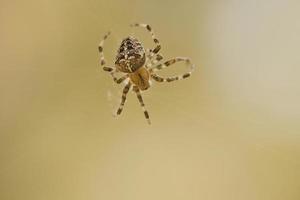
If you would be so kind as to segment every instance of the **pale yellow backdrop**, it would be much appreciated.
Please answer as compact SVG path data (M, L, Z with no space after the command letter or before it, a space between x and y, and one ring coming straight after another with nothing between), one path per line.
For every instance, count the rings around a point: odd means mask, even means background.
M62 1L58 0L0 0L0 200L222 200L296 200L300 199L300 40L300 0L188 0L184 1L138 0L119 1L87 0ZM115 85L107 74L100 69L97 46L102 36L110 29L113 33L104 50L111 65L120 40L130 34L137 36L148 47L152 46L150 38L145 31L127 27L132 22L150 23L162 44L162 52L166 59L176 56L189 56L196 65L196 70L192 77L183 81L163 84L154 83L143 95L152 120L151 127L147 124L134 94L130 93L122 116L116 119L112 115L119 102L122 86ZM178 64L162 73L166 75L183 72L185 67Z

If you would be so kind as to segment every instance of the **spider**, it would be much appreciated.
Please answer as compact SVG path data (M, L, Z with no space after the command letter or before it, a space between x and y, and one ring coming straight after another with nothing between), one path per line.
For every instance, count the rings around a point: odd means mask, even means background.
M122 40L121 44L117 52L115 64L115 67L106 66L106 62L104 57L103 50L104 41L107 39L110 34L110 31L104 36L99 45L98 48L100 55L100 63L104 71L108 72L112 77L113 81L119 84L123 82L127 82L123 89L123 92L120 105L115 115L120 115L123 109L126 99L127 94L132 87L134 92L136 93L137 97L142 108L146 119L149 124L151 124L149 115L144 103L141 93L141 91L147 90L150 86L150 79L159 82L170 82L188 78L191 74L195 66L191 63L189 58L183 57L176 57L162 63L160 61L164 58L159 52L161 48L160 42L156 37L151 27L147 24L141 24L137 23L129 26L133 27L141 27L146 29L150 34L155 45L154 49L147 49L145 50L140 41L134 37L130 36ZM163 69L175 63L180 61L184 61L186 65L190 67L190 71L179 76L166 77L162 77L154 73L159 70ZM122 77L118 78L114 74L118 72L121 72L125 74Z

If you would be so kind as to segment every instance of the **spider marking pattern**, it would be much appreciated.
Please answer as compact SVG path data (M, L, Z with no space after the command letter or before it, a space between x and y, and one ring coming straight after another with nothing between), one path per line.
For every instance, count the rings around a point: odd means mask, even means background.
M194 64L192 64L189 58L183 57L176 57L161 63L160 62L164 57L158 52L161 50L161 46L152 29L148 24L141 24L137 23L129 26L133 27L140 27L146 29L150 34L155 45L152 49L145 49L139 40L131 36L128 37L122 40L121 44L117 52L116 59L114 67L106 66L106 62L103 51L104 41L110 36L110 31L105 35L98 46L100 57L100 64L103 68L103 70L109 73L113 80L118 84L127 81L126 85L124 86L120 105L115 115L120 115L122 112L126 101L126 97L131 87L136 94L141 107L142 107L145 117L149 124L151 123L149 115L144 103L141 91L147 90L150 86L150 80L152 79L158 82L170 82L184 79L190 77L194 69ZM189 71L181 75L168 77L162 77L155 73L158 71L164 69L178 62L184 62L189 67ZM118 79L115 74L119 72L124 74Z

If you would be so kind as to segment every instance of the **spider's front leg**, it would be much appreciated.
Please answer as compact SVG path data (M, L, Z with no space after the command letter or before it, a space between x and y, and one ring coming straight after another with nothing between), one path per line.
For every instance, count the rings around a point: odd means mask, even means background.
M109 72L112 77L115 83L116 82L118 84L122 83L122 82L128 78L128 75L126 75L120 78L116 78L115 76L116 70L116 68L112 68L112 67L105 66L106 63L103 51L104 42L108 37L110 34L110 32L109 32L105 35L104 36L102 40L101 40L99 44L98 49L100 56L100 65L103 66L103 70L107 72Z
M105 34L103 38L100 42L98 46L98 50L100 55L100 63L102 67L103 65L103 70L105 71L112 72L114 69L110 67L106 67L104 66L106 63L103 51L104 42L108 37L110 34L110 30L106 35Z
M170 82L178 80L181 80L190 77L194 69L194 64L191 63L189 58L181 57L176 57L154 67L150 69L149 70L151 74L151 76L155 81L160 82ZM184 61L186 65L190 68L189 72L183 74L183 75L168 77L162 77L154 73L154 72L165 68L180 61Z

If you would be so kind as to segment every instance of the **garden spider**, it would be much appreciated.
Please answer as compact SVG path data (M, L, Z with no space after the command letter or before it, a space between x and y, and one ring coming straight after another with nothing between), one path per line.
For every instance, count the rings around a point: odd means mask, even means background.
M130 36L126 38L122 41L117 53L115 64L115 67L111 67L105 66L105 60L103 52L103 46L104 42L110 34L110 32L107 33L102 40L99 45L100 61L101 66L103 66L103 70L109 72L115 83L120 84L126 80L128 81L123 89L122 99L116 114L120 115L123 109L126 100L126 96L132 86L133 90L136 94L145 116L145 117L150 125L150 120L148 112L145 107L145 105L141 94L141 90L147 90L150 86L150 78L158 82L170 82L183 79L190 77L194 67L189 58L181 57L176 57L165 62L160 64L157 63L164 58L159 53L161 46L152 29L149 25L145 24L139 24L137 23L130 26L135 27L141 27L146 29L150 33L153 40L156 46L152 49L145 50L141 43L135 38ZM180 76L164 77L159 76L155 72L159 70L163 69L179 61L184 61L186 65L190 67L190 71ZM118 72L122 72L126 74L120 78L116 78L115 73Z

